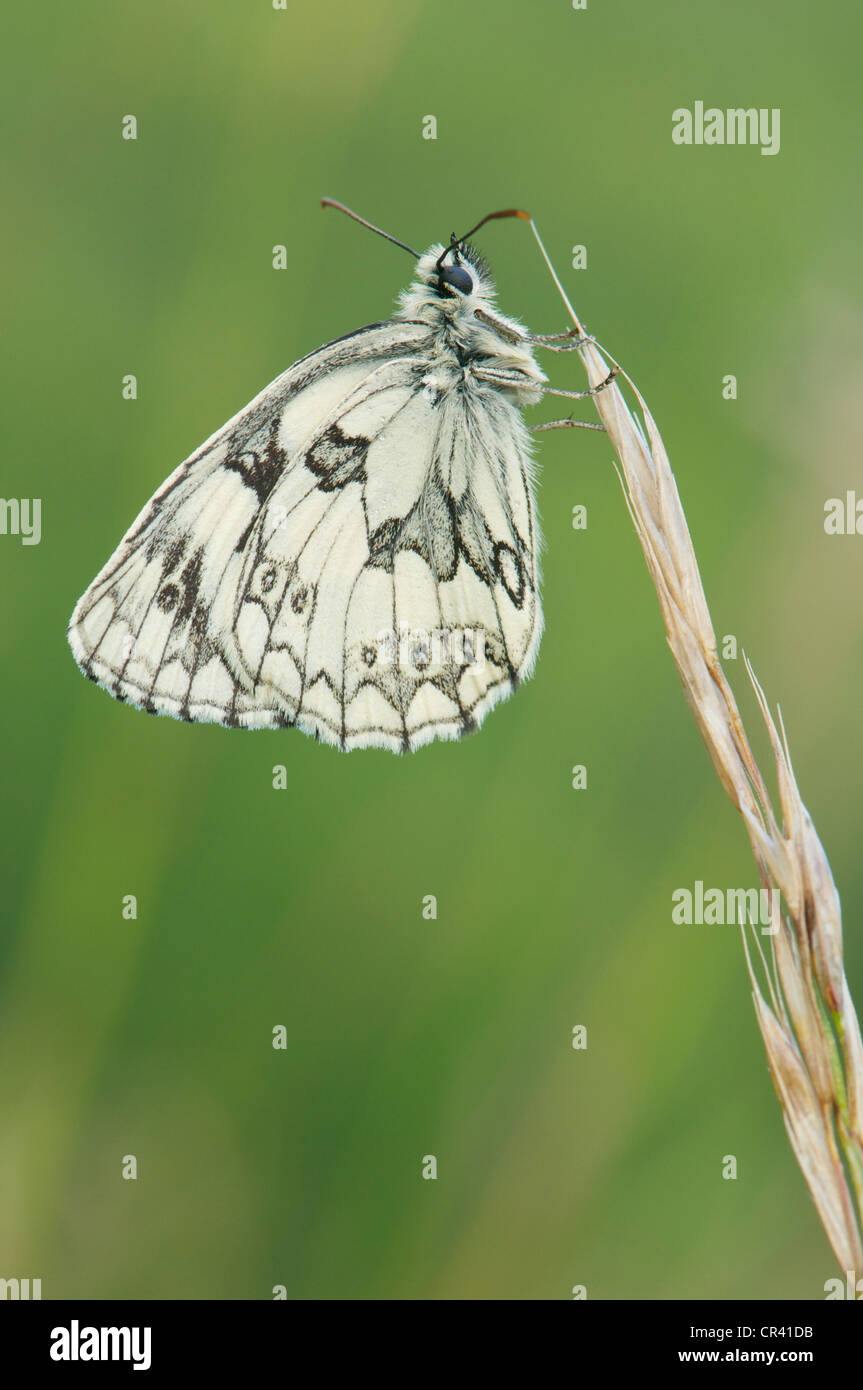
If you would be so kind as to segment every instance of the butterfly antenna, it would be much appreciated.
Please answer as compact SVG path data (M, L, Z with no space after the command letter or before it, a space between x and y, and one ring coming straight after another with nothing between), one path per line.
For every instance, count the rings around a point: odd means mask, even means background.
M473 227L469 231L457 238L453 235L450 246L446 248L437 261L436 268L440 271L443 259L450 251L454 251L489 221L499 219L516 217L528 221L532 221L530 214L520 209L507 209L493 212L486 215Z
M419 261L421 255L405 243L384 231L360 216L340 202L324 196L321 200L322 207L332 207L344 213L357 222L396 245L407 251ZM500 216L512 214L492 214L492 216Z

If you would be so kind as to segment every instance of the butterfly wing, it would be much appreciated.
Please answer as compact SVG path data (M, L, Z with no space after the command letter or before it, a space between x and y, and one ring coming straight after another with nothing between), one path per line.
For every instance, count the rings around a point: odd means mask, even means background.
M237 589L232 658L256 686L271 689L292 723L344 748L374 746L409 751L434 738L459 737L471 728L532 669L543 624L538 594L537 535L528 436L518 411L495 388L472 383L461 393L445 394L434 387L434 372L419 360L382 365L318 427L302 453L300 465L283 475L249 536L242 581Z
M115 696L150 711L188 719L267 724L275 712L250 685L244 669L230 661L233 604L224 609L220 599L239 583L247 540L257 517L284 471L292 466L312 424L325 416L385 360L422 353L429 340L428 328L414 323L390 322L363 328L301 360L280 376L175 470L141 512L110 559L77 604L68 628L69 643L81 670Z
M443 399L430 383L428 327L397 321L358 331L293 366L179 467L149 503L76 608L68 635L80 668L114 695L155 713L249 727L293 725L343 747L374 745L403 750L471 727L531 669L542 625L537 593L536 536L526 434L519 413L492 388L476 386L465 400Z

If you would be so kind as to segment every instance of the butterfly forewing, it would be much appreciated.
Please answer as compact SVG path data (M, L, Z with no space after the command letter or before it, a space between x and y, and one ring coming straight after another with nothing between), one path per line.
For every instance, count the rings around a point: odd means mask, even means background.
M263 692L255 692L248 673L231 657L236 645L231 639L237 590L243 572L248 541L271 491L290 468L313 422L351 394L376 367L409 353L416 356L430 337L423 325L389 323L365 328L295 364L177 468L142 511L109 561L76 606L69 628L69 641L81 669L116 696L148 709L190 719L269 725L288 722Z

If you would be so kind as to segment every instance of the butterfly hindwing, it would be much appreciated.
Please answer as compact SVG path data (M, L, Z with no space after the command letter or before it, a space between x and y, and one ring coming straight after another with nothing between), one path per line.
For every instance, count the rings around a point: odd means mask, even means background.
M494 390L475 384L462 396L439 400L420 361L383 364L319 426L263 507L249 541L233 627L233 658L251 682L271 688L294 724L342 747L414 748L434 737L457 737L480 722L488 709L531 669L540 634L535 523L530 486L527 435L518 412Z

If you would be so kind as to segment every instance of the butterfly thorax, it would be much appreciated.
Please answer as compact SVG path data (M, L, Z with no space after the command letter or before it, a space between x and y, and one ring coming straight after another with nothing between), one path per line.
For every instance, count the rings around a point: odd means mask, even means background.
M469 383L476 369L491 369L512 379L498 388L518 406L536 404L541 398L541 386L547 379L537 364L530 346L527 331L518 321L502 316L495 305L495 288L486 266L470 248L462 248L459 264L471 286L470 290L457 288L442 280L438 266L445 247L437 243L418 260L416 278L401 296L397 319L427 323L434 331L436 381L448 379L453 386Z

